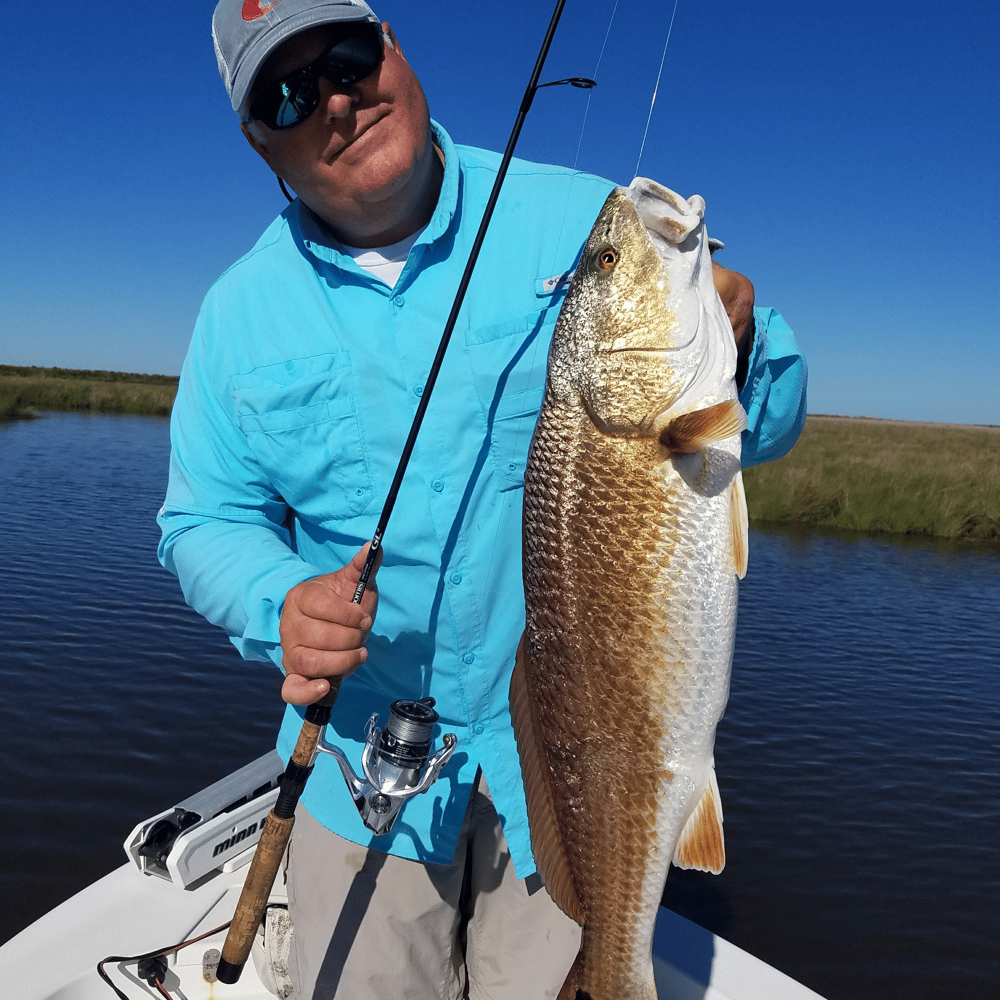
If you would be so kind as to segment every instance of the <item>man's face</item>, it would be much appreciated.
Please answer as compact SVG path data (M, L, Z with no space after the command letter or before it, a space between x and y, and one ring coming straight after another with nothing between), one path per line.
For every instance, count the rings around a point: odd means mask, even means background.
M321 77L319 106L307 119L289 129L271 130L256 120L243 128L247 138L276 174L283 178L305 203L348 243L363 237L368 229L373 237L391 234L394 221L412 209L412 201L425 196L428 177L436 168L426 98L398 45L386 44L382 63L367 77L347 87L336 87ZM302 32L285 42L268 60L254 84L253 95L287 74L310 64L324 52L336 30L324 26ZM387 23L382 28L392 37Z

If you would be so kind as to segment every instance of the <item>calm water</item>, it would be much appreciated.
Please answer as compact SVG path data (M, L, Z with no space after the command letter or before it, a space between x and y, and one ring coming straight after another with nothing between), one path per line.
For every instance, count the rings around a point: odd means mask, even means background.
M668 883L667 902L834 1000L997 997L1000 984L1000 559L994 552L824 534L753 531L750 574L744 584L732 697L718 736L717 764L726 816L728 867L720 877L674 871ZM0 941L125 859L120 843L139 819L165 808L270 748L281 713L277 675L265 666L243 663L224 637L184 606L174 580L156 565L154 513L163 497L168 446L165 420L53 414L35 422L0 425L1 622L0 643L2 770L0 774Z

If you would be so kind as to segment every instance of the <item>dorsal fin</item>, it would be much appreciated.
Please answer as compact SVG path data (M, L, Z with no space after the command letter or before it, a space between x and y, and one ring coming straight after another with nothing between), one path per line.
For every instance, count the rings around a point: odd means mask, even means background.
M585 921L585 911L577 893L567 859L553 803L550 774L547 763L541 750L525 666L524 639L522 635L510 684L510 704L513 726L519 754L527 804L532 849L538 869L552 898L567 915L582 925Z
M725 439L741 432L747 425L746 414L738 400L732 399L701 409L682 414L669 421L659 433L659 442L672 453L690 453L697 452L713 441Z
M742 472L738 471L734 478L730 493L730 515L733 539L734 567L737 577L742 580L746 575L748 563L748 513L744 486L742 478Z
M679 837L672 862L679 868L699 870L719 874L725 865L725 856L721 802L713 761L708 782L704 794L688 819Z

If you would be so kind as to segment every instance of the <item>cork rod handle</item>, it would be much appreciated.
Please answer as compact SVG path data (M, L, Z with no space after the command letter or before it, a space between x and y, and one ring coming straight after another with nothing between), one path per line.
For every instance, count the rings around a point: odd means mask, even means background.
M312 768L319 736L328 721L340 687L340 678L331 679L331 688L322 700L308 708L296 745L283 776L278 799L267 817L223 947L217 973L218 980L229 985L238 981L249 955L258 926L262 918L293 828L295 808Z

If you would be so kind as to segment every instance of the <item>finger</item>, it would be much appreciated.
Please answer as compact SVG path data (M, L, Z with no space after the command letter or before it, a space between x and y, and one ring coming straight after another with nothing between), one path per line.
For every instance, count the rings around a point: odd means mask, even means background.
M316 586L305 587L294 595L289 616L303 616L318 622L331 623L345 628L366 631L372 627L371 610L346 599L320 578L311 582Z
M289 674L284 680L281 690L281 697L287 704L304 706L312 704L320 700L326 695L330 688L329 682L324 679L309 679L297 674Z
M332 592L326 578L317 578L298 586L289 594L279 622L279 632L282 646L286 649L300 645L327 650L341 650L354 648L363 644L373 623L374 606L366 609L345 600Z
M360 573L367 560L370 548L372 543L367 541L358 551L352 559L351 564ZM380 545L378 550L372 572L373 576L377 571L382 562L383 555L383 551Z
M289 615L284 622L279 624L279 633L282 645L287 649L301 646L323 651L339 651L352 650L363 646L369 632L365 629L353 628L308 617Z
M299 675L311 680L315 680L335 676L346 676L365 663L368 657L368 650L363 646L346 650L338 651L324 650L302 645L284 647L282 665L287 675Z
M351 597L352 601L367 562L371 546L371 542L364 545L355 555L345 569L351 585ZM380 545L377 551L370 573L365 585L365 596L370 592L377 593L376 575L383 559L383 551ZM364 603L364 596L361 601Z
M725 268L713 261L713 277L717 291L733 328L735 340L738 344L745 335L752 321L755 296L753 285L744 275Z

